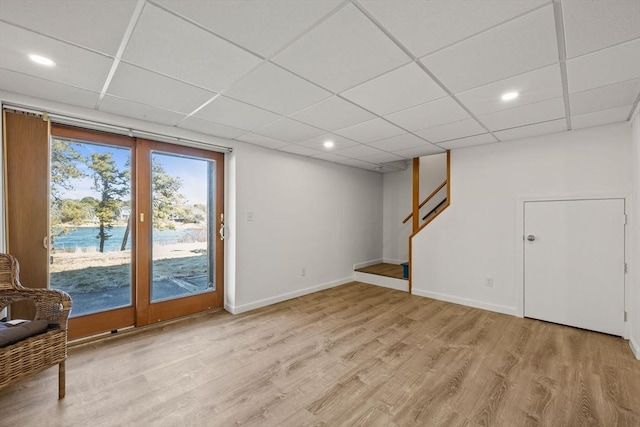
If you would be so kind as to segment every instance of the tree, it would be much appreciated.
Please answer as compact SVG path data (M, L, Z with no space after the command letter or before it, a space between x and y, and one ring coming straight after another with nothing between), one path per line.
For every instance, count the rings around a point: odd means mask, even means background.
M118 169L115 161L110 153L92 153L88 167L92 172L93 184L93 189L99 193L100 197L97 205L95 209L95 214L99 222L99 232L96 237L100 240L99 247L100 253L104 252L104 243L112 236L107 232L113 227L113 223L117 218L117 209L121 206L123 197L129 192L127 175L127 171L122 171Z
M53 139L51 146L51 197L53 201L60 201L63 190L71 190L74 188L72 180L84 177L86 175L79 169L79 164L85 164L87 159L80 154L73 146L71 141L57 139Z
M66 201L62 200L62 195L65 190L73 190L74 186L74 180L85 176L79 166L85 164L87 159L80 154L74 147L72 142L67 140L53 139L51 145L51 174L50 183L51 205L51 220L52 238L73 229L82 222L80 218L83 216L82 210L79 205L74 205L72 201Z
M174 220L184 217L186 213L185 202L185 197L180 192L182 185L182 180L178 177L173 177L167 173L162 164L154 157L152 160L152 197L153 219L153 227L158 230L171 229L175 229Z

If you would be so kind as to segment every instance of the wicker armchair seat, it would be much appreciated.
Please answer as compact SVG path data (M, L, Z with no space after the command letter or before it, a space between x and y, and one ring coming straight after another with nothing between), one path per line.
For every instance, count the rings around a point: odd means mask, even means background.
M11 326L3 322L0 325L0 348L9 346L27 338L46 332L49 328L48 321L44 320L35 320L33 321L29 321L15 326Z
M59 400L65 396L65 364L67 353L67 324L72 302L68 294L59 290L37 289L24 288L19 281L19 263L13 256L6 254L0 254L0 310L16 301L27 300L34 301L36 308L35 320L45 320L49 326L46 331L0 348L0 390L24 378L59 364Z

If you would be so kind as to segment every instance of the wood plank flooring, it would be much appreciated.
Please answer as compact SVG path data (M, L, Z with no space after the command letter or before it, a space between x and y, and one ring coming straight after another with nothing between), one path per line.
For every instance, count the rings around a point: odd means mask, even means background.
M389 277L406 280L408 279L403 276L403 269L402 265L387 263L381 263L361 268L354 271Z
M523 319L406 294L402 292L355 282L236 316L219 312L127 336L71 348L67 364L67 397L57 401L57 369L51 369L0 392L0 425L5 426L276 426L471 426L640 426L640 362L634 359L625 339L528 319Z

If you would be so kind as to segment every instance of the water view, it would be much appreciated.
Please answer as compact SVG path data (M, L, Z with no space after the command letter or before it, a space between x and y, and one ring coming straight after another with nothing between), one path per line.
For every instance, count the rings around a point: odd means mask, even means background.
M53 247L55 251L61 251L65 252L76 251L88 252L99 248L98 227L79 227L70 231L54 237L53 242ZM202 228L185 228L158 230L154 230L154 244L163 245L179 243L191 243L206 240L206 230ZM112 227L108 232L112 236L105 241L104 248L104 252L120 251L126 228L125 226ZM128 237L125 247L126 251L131 249L131 239Z

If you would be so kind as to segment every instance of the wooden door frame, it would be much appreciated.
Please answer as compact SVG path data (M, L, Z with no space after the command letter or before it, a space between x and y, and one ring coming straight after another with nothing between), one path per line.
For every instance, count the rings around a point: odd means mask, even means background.
M516 316L524 318L524 288L525 284L524 277L524 258L525 254L524 247L524 233L525 221L524 214L526 202L540 202L611 199L624 199L625 215L629 215L629 203L632 195L628 193L610 192L603 193L574 193L566 194L519 196L516 199L516 222L514 246L517 249L514 251L515 259L515 299ZM624 289L625 305L624 310L628 312L630 311L629 303L631 299L628 274L624 274ZM627 258L630 253L630 229L628 221L624 231L625 239L625 245L624 249L625 257L625 262L629 262ZM630 326L628 320L624 326L624 333L623 338L628 339L630 335Z
M138 198L136 204L137 240L138 270L137 283L141 284L145 283L149 286L138 286L136 321L136 326L141 326L224 306L224 242L216 238L215 264L216 268L215 273L216 291L151 303L151 271L152 249L150 221L151 209L151 165L150 156L152 151L216 161L216 175L215 179L216 191L216 211L224 212L224 154L218 152L138 138L136 146L138 160L136 167ZM216 212L214 228L218 230L221 224L221 219ZM149 156L149 161L142 161L143 156Z
M100 312L77 316L69 319L69 338L72 339L118 329L135 325L136 292L137 287L136 274L136 241L132 238L131 253L131 306L122 307ZM52 124L51 136L98 144L129 148L131 152L131 212L135 212L137 199L135 186L136 174L135 168L136 160L135 139L127 136L80 128L64 125ZM131 221L131 236L136 234L136 221Z

